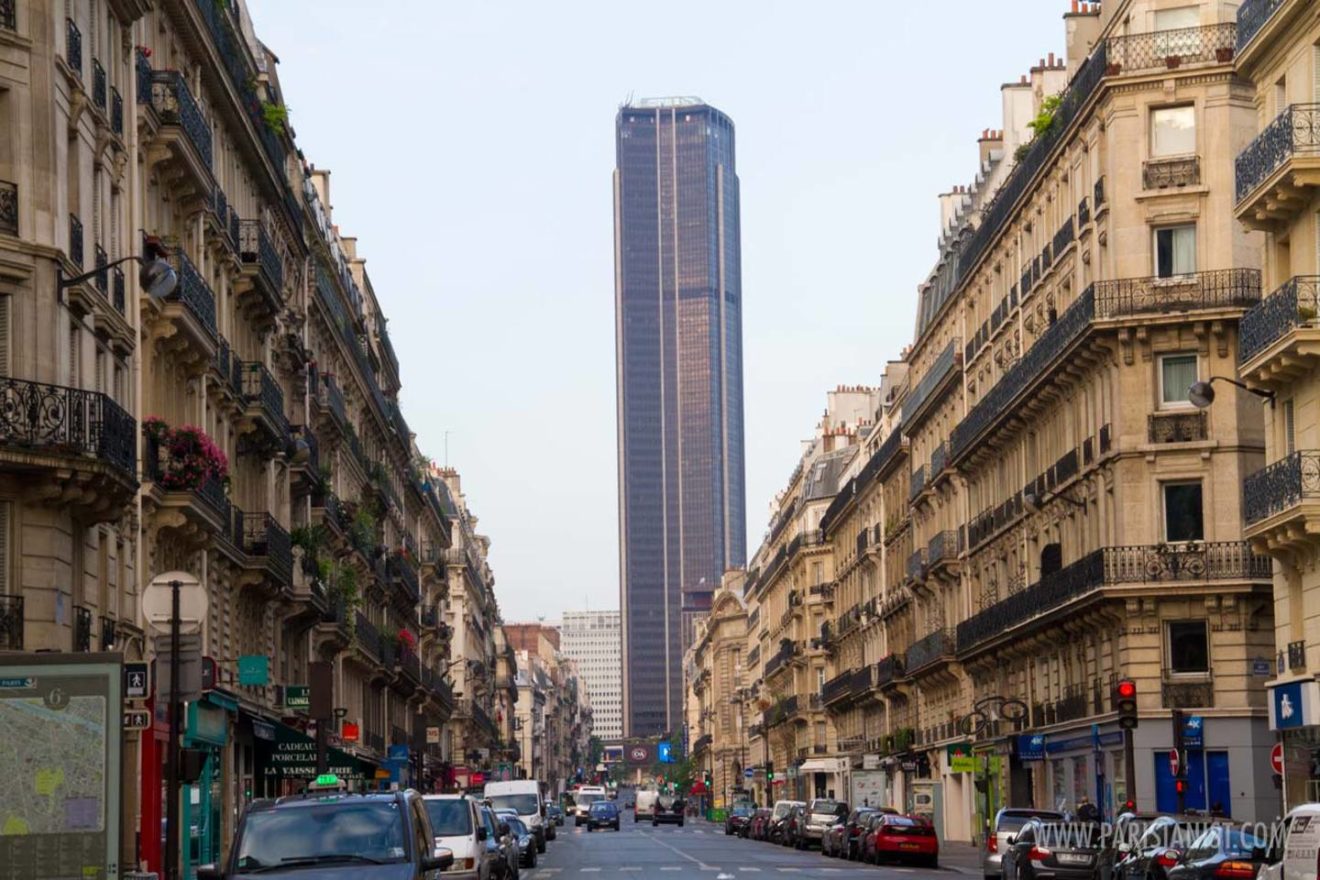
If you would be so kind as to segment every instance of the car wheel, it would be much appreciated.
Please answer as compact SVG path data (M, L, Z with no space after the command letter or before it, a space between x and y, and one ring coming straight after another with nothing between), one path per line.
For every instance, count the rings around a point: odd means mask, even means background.
M658 827L659 823L658 821L654 820L652 822L652 826L653 828Z
M615 831L621 831L621 825L619 820L616 820L613 827Z

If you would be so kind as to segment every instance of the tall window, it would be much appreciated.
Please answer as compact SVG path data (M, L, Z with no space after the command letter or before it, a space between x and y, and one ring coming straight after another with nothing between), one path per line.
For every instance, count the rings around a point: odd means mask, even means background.
M1209 654L1207 628L1204 620L1198 621L1172 621L1168 623L1167 637L1168 655L1168 667L1172 673L1204 673L1209 671Z
M1163 407L1173 407L1189 404L1188 389L1198 379L1197 360L1196 353L1163 355L1159 360L1160 366L1160 402Z
M1196 225L1184 225L1157 229L1154 231L1155 259L1155 274L1162 279L1196 272Z
M1165 526L1165 539L1169 542L1179 542L1200 541L1204 539L1204 528L1202 502L1202 486L1200 481L1163 484L1163 495Z
M1151 111L1151 155L1155 158L1170 156L1192 155L1196 153L1196 125L1195 108L1191 105L1160 108Z
M1154 23L1156 31L1164 31L1198 27L1200 23L1200 10L1198 6L1193 5L1169 9L1155 11Z
M1290 399L1283 403L1285 442L1285 446L1286 454L1290 455L1296 450L1295 435L1295 418L1294 401Z

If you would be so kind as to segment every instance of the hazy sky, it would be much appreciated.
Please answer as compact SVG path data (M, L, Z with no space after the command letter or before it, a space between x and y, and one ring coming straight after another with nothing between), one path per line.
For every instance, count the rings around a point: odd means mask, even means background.
M491 0L249 0L257 32L276 53L293 127L307 159L331 171L333 214L345 234L357 236L402 364L404 413L428 455L458 466L469 504L491 538L497 595L505 620L556 618L563 609L618 607L617 501L611 180L615 110L629 96L698 95L734 119L741 186L749 555L764 536L769 502L789 475L824 406L824 393L838 384L877 383L885 361L911 339L916 286L934 265L938 229L936 193L972 179L980 130L1001 125L999 84L1015 80L1048 51L1063 52L1065 0L781 2L766 0L495 2Z

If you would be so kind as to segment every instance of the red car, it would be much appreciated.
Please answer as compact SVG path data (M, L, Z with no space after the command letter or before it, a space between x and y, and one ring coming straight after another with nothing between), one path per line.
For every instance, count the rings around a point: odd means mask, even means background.
M762 841L768 840L768 830L769 822L772 816L772 810L768 808L758 808L753 815L743 835L747 839Z
M891 860L911 860L929 867L935 867L938 862L938 840L933 826L921 819L902 816L882 815L875 819L864 840L863 859L878 864Z

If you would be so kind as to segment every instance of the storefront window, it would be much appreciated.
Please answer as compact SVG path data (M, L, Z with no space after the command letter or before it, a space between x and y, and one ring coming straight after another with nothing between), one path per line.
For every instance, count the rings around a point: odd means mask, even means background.
M1088 787L1087 758L1083 756L1072 758L1072 796L1070 806L1074 809L1082 803L1090 799L1088 795Z
M1051 762L1052 782L1052 791L1051 795L1052 805L1056 809L1066 805L1068 800L1068 790L1066 780L1066 765L1064 760L1058 759Z

